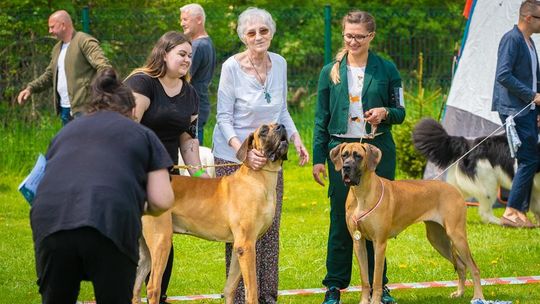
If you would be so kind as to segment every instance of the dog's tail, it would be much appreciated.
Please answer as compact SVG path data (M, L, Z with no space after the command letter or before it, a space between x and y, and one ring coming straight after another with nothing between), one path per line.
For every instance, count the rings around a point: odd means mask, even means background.
M474 179L478 160L483 159L487 159L492 167L499 166L509 177L513 178L514 174L513 166L514 162L510 155L507 140L505 135L494 135L488 138L484 137L480 137L470 140L470 141L461 136L451 136L444 130L441 124L434 120L429 118L424 118L415 127L413 131L413 143L416 149L430 161L443 169L450 165L462 156L468 153L459 163L459 167L463 173ZM477 147L470 151L472 147ZM540 143L538 147L540 152Z
M433 119L429 118L424 118L415 125L412 136L414 145L417 150L429 160L441 168L445 168L451 164L468 151L469 147L468 141L463 136L450 136L444 129L440 123Z

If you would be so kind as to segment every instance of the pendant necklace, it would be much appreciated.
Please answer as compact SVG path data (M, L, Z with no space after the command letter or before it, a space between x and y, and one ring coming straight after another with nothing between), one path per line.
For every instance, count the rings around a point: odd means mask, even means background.
M265 82L264 83L261 76L259 73L255 67L255 66L249 54L247 54L249 59L250 63L254 69L258 78L258 79L262 86L264 93L264 97L267 103L269 104L271 101L271 96L266 87ZM267 63L266 58L264 59L265 65L265 72L267 76Z

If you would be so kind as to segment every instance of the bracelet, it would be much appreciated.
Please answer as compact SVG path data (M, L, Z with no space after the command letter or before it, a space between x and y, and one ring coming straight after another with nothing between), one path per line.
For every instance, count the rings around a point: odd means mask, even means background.
M386 114L384 120L386 120L388 118L389 112L388 108L384 107L385 112Z
M205 173L207 172L205 170L201 168L202 169L197 170L193 175L193 177L200 177Z

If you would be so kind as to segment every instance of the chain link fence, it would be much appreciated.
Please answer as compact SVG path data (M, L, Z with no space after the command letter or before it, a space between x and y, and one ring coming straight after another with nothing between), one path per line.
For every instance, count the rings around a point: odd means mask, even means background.
M59 125L46 120L50 126L44 125L40 117L51 116L53 109L51 102L52 90L33 95L29 106L15 107L17 93L30 81L36 78L44 71L50 60L50 52L56 41L47 34L47 21L50 11L40 10L29 12L8 12L10 22L39 25L2 42L0 54L0 125L2 129L2 142L11 142L16 135L24 133L31 137L31 132L21 130L28 128L48 129L51 135L59 129ZM277 23L277 31L272 42L271 51L281 54L288 61L289 99L291 111L302 112L304 117L297 120L300 129L311 130L313 115L309 108L304 112L306 105L315 101L317 83L320 70L324 64L325 52L324 45L327 40L331 46L332 56L341 46L341 17L347 12L343 10L331 11L331 36L325 36L325 7L299 8L268 9ZM113 65L123 76L143 64L153 45L162 34L170 30L181 30L179 19L179 10L164 10L159 8L145 9L113 9L97 7L90 9L83 21L83 11L71 12L76 29L88 28L91 34L100 40L103 49ZM418 80L419 55L423 53L423 80L426 85L448 89L451 79L453 57L461 35L461 30L448 29L447 35L431 34L427 31L411 32L384 28L392 18L409 18L406 11L397 12L388 8L371 8L378 22L377 36L372 43L372 49L395 62L403 77L406 89L415 85ZM234 54L243 50L244 46L236 34L236 18L246 7L231 7L216 9L205 6L207 16L206 28L216 47L218 65L210 89L210 98L212 105L212 113L215 114L216 91L220 73L221 63ZM0 161L7 164L6 155L17 154L24 160L33 159L37 147L3 144L0 148ZM427 9L423 18L461 18L457 13L439 9ZM212 120L206 131L211 139ZM9 156L9 163L18 163Z

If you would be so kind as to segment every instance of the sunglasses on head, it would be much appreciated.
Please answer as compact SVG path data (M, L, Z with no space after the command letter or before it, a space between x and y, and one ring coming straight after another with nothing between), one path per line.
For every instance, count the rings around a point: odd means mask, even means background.
M258 31L259 35L264 36L268 34L269 34L270 30L267 28L259 28ZM245 34L248 38L252 38L256 36L257 32L257 30L251 30L245 33Z

